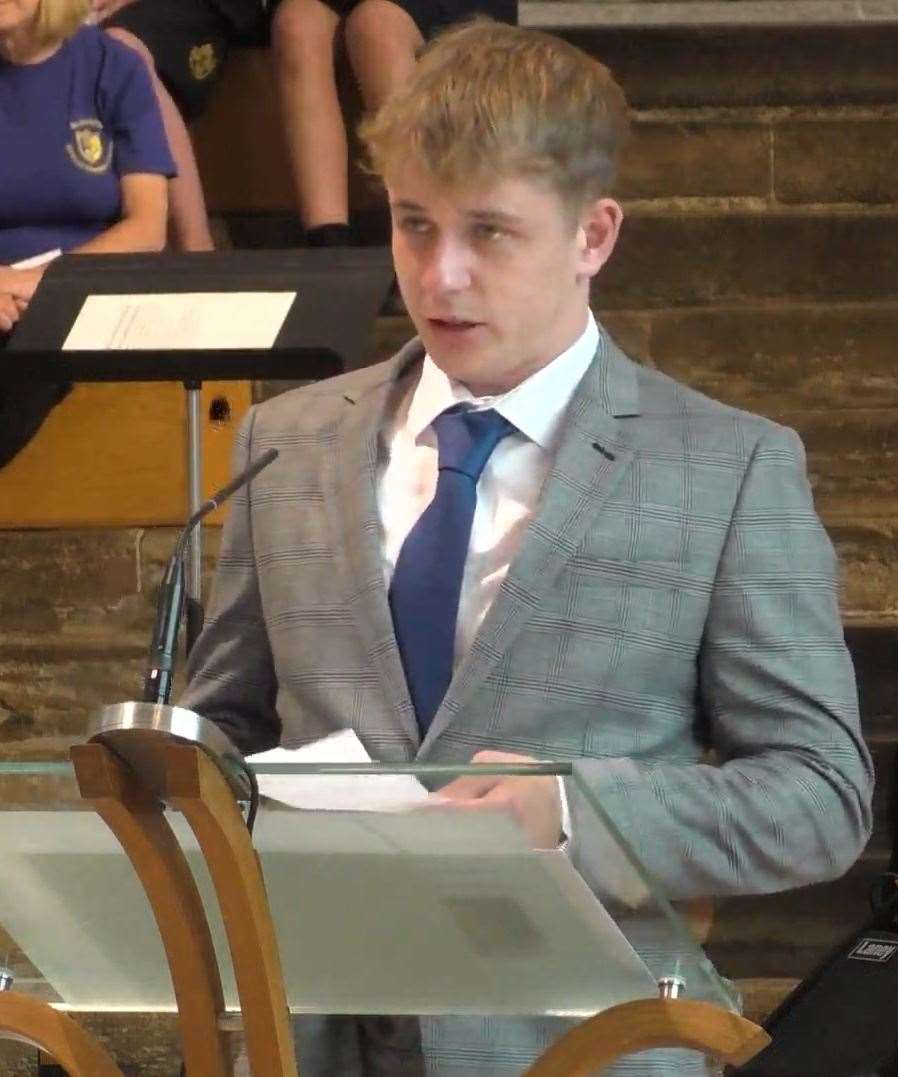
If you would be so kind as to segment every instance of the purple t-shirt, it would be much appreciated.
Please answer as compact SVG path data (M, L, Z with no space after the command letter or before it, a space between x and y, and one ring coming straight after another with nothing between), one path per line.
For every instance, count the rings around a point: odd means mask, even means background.
M0 60L0 264L7 264L57 248L67 250L85 243L121 218L120 176L130 173L176 174L148 70L137 53L98 29L86 26L67 39L49 59L37 64L16 65Z

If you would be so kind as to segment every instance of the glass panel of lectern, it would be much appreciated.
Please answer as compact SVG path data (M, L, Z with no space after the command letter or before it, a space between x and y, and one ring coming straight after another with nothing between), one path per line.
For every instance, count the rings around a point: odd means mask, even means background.
M255 767L263 794L254 829L293 1013L556 1015L584 1017L631 999L657 997L660 983L673 983L683 996L737 1009L733 988L716 974L686 922L671 906L569 765L492 766L259 764ZM81 799L69 763L0 763L0 961L14 976L14 988L75 1012L154 1012L176 1010L168 968L150 907L130 863L101 819ZM535 850L515 821L502 810L460 808L440 799L439 789L454 779L472 774L517 776L523 782L563 776L569 796L581 796L592 808L591 826L606 839L601 903L573 867L565 847ZM187 856L202 895L221 970L226 1003L222 1025L235 1024L238 1001L225 934L213 890L195 839L182 815L166 812Z

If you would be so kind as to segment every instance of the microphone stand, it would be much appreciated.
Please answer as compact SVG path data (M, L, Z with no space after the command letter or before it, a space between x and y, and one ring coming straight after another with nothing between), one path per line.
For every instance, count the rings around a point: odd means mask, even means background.
M200 599L185 595L185 557L191 536L197 525L238 490L247 484L277 457L278 450L270 449L256 460L253 464L207 500L188 520L178 538L167 567L160 592L151 646L149 668L145 679L143 700L151 703L168 704L172 686L179 629L185 606L187 615L186 649L189 654L203 626L204 614Z

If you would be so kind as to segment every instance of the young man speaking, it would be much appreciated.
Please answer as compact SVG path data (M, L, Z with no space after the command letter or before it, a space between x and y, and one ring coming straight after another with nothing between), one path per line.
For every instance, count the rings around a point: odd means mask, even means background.
M814 512L799 439L789 430L710 400L626 358L589 312L590 284L613 253L623 214L609 193L626 124L626 103L606 68L570 45L542 34L483 22L449 31L426 51L410 84L364 127L363 136L390 198L396 273L419 336L387 363L276 398L249 413L238 442L237 467L274 445L281 455L234 504L226 526L210 621L195 649L185 704L219 723L246 750L297 745L351 725L377 760L451 762L539 759L571 760L613 821L674 900L775 891L838 875L854 861L869 834L871 768L859 731L854 680L839 624L833 551ZM568 1025L557 1019L445 1017L398 1021L310 1018L298 1033L302 1074L442 1074L454 1077L521 1072ZM586 805L554 779L459 779L441 791L464 802L506 803L539 847L561 843L596 894L604 894L602 847ZM671 1076L709 1072L699 1054L655 1051L619 1064L612 1073ZM644 935L644 947L675 947L657 923Z

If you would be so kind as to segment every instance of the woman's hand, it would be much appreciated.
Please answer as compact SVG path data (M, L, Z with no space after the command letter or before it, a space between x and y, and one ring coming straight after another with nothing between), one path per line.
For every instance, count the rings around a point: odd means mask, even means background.
M18 269L8 266L0 266L0 293L4 293L22 300L26 303L31 300L44 272L44 266L31 269Z
M27 305L24 301L8 293L0 292L0 332L6 333L10 331L19 319L20 315Z

